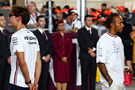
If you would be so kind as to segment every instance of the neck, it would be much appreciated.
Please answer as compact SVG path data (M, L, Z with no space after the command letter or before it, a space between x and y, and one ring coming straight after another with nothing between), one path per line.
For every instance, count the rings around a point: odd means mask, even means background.
M36 12L34 11L32 12L31 13L32 16L36 16Z
M1 26L0 27L1 28L3 29L5 27Z
M59 32L62 36L64 33L64 31L59 31Z
M92 26L87 26L85 27L90 28Z
M17 31L18 31L23 28L27 28L26 27L24 24L20 24L14 29Z
M43 27L39 27L39 25L37 28L44 30L44 28Z
M115 35L117 34L114 29L110 29L109 32L110 34Z

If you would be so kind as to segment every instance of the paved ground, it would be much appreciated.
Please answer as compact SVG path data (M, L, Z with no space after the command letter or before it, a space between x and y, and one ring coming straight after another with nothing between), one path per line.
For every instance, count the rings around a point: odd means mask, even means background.
M135 80L132 80L132 85L131 86L127 86L127 90L135 90ZM102 90L101 87L101 85L99 83L96 88L96 90Z

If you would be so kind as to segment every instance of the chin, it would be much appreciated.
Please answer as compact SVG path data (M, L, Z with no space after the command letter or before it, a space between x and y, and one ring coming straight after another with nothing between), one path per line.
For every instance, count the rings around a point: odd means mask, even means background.
M123 30L120 30L121 33Z

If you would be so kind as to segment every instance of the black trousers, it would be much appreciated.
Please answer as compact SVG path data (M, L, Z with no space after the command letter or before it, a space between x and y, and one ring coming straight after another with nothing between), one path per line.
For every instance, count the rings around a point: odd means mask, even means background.
M39 82L38 90L47 90L48 89L47 85L48 87L48 82L49 68L49 62L47 63L42 62L42 66L41 73L40 77Z
M95 90L96 78L96 60L97 59L93 58L89 60L87 59L88 60L81 59L81 67L82 81L82 90Z
M29 88L25 88L21 87L11 84L9 84L8 89L9 90L29 90Z
M8 87L10 75L11 70L10 65L5 62L3 63L4 62L0 62L1 63L0 66L0 90L8 90Z

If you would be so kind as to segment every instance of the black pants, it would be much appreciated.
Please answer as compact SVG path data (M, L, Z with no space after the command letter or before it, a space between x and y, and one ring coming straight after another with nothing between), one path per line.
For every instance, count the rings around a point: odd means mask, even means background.
M47 90L48 86L47 88L48 84L48 80L49 70L49 62L47 63L42 62L42 66L41 73L40 77L39 82L38 90Z
M11 84L9 84L8 89L9 90L29 90L29 88L25 88L21 87Z
M96 61L94 57L92 62L90 58L90 60L86 59L88 60L81 59L81 67L82 81L82 90L95 90L96 78Z
M11 70L10 69L10 65L6 64L7 65L2 66L4 65L1 66L0 64L0 90L8 90L8 87L10 75Z

